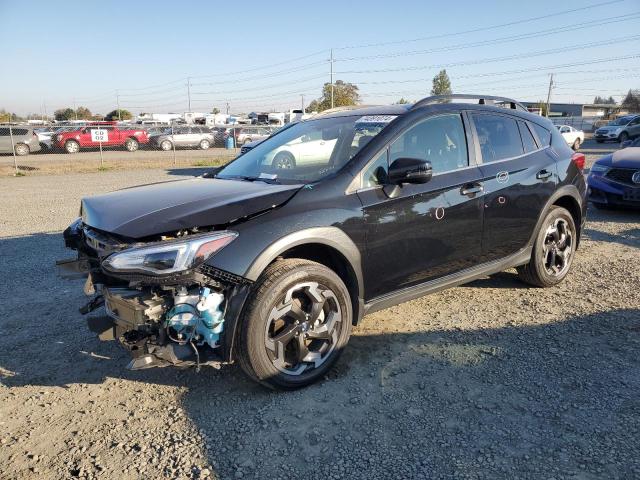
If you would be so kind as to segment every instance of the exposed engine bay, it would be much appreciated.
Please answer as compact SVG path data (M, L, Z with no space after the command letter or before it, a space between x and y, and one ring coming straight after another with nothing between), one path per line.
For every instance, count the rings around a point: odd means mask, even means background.
M207 258L235 238L234 232L218 231L183 230L143 241L130 241L87 226L79 219L64 232L65 244L78 252L78 257L57 262L60 276L64 278L86 278L85 293L92 298L80 310L84 315L104 307L105 315L88 317L89 328L97 334L101 340L116 340L130 352L133 357L128 368L137 369L171 365L199 367L205 363L216 367L228 360L230 347L224 337L227 315L233 315L232 326L249 289L244 279L204 264Z

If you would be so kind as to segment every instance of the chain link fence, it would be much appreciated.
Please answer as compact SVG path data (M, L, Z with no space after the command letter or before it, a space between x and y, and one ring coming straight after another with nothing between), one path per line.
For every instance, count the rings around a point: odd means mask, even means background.
M600 117L574 116L570 117L550 117L550 120L556 125L567 125L582 131L592 133L603 125L610 121Z
M147 126L117 122L89 122L72 124L48 123L37 125L25 123L0 123L0 175L31 175L128 169L161 168L173 169L199 167L203 169L223 165L240 153L240 138L245 142L266 138L268 133L251 126L232 126L210 127L202 125L161 125Z

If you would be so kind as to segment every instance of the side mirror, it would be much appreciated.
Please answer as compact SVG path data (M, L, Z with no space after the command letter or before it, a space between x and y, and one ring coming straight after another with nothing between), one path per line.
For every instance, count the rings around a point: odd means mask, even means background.
M398 158L393 162L389 168L388 178L391 184L401 185L405 183L418 184L423 184L428 182L432 177L432 166L430 161L414 158Z

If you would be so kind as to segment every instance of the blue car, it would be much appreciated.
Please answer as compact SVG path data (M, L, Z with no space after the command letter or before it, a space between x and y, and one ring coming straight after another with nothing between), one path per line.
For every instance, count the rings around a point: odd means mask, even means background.
M595 162L591 168L588 178L588 194L590 202L597 208L624 206L640 208L640 137L632 141L625 142L622 149L603 157Z

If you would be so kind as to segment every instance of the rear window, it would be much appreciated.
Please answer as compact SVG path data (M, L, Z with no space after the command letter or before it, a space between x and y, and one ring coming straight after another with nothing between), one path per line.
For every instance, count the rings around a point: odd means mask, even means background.
M485 163L506 159L519 156L523 154L523 146L516 120L503 115L483 114L474 114L473 118L480 144L483 161Z
M537 124L533 123L532 124L535 132L540 142L540 147L542 148L550 145L551 141L551 133L545 128Z

